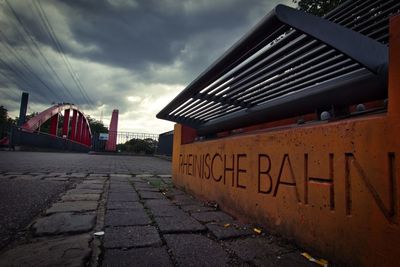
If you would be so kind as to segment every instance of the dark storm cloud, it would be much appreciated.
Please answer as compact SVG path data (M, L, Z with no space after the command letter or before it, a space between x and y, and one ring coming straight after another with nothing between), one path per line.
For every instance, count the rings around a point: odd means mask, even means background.
M13 13L4 0L0 0L0 27L7 39L1 38L1 43L9 43L43 82L36 79L4 46L0 44L0 55L5 62L25 74L25 78L14 73L0 62L0 72L11 78L6 81L0 74L0 94L13 87L11 80L22 90L30 92L34 101L45 106L54 101L65 101L75 103L99 115L99 105L105 113L110 113L113 108L119 108L121 117L142 116L140 122L154 119L156 111L166 104L162 98L172 98L245 33L278 3L291 3L291 0L149 0L44 0L37 1L8 0L31 37L30 39ZM68 59L81 80L94 104L95 108L90 107L69 73L61 56L57 52L57 47L46 31L42 19L48 19ZM48 67L45 61L33 47L32 39L36 42L45 57L58 73L59 80ZM147 106L158 105L148 115L145 111ZM46 16L39 17L39 2ZM48 84L52 93L44 84Z
M129 5L129 1L85 0L72 1L64 0L55 4L68 19L68 25L76 42L86 46L94 46L99 49L88 51L80 51L71 47L66 47L68 52L78 57L83 57L110 65L143 70L151 63L162 64L172 64L193 37L204 35L204 48L213 48L212 46L220 36L205 36L208 31L234 33L237 29L255 22L248 16L256 10L267 14L265 0L233 1L172 1L148 0L136 1ZM230 40L224 40L229 42L239 36L221 36ZM38 34L42 42L49 42L48 38ZM35 34L40 27L36 26L33 30ZM211 47L207 47L207 43L211 43ZM120 2L120 5L110 4ZM32 20L31 26L36 25ZM201 61L196 64L204 65ZM205 51L193 51L200 53Z

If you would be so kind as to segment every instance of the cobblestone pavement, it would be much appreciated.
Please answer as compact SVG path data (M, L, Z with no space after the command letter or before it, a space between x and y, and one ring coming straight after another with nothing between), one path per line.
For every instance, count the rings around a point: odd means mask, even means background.
M42 178L57 181L77 179L74 187L67 190L53 205L42 212L27 228L24 236L16 240L0 252L0 266L316 266L301 256L301 251L288 243L271 235L255 233L252 225L243 225L228 214L215 208L214 203L203 203L184 192L175 188L169 174L85 173L75 172L58 174L43 174ZM19 174L27 180L37 180L33 174ZM18 179L17 175L9 179ZM3 171L2 176L9 175Z

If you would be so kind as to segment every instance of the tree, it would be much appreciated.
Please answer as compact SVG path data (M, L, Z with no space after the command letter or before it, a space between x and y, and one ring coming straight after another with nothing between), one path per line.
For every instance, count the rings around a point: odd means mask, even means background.
M156 150L158 143L157 141L150 138L142 139L141 139L134 138L122 144L117 144L117 149L123 152L129 152L143 154L154 154Z
M8 127L8 112L6 108L3 107L5 106L0 106L0 139L7 135L6 134Z
M108 133L108 129L104 126L103 122L102 122L90 117L91 116L87 116L87 117L91 130L92 133Z
M5 106L0 106L0 123L1 125L6 123L7 121L8 114L8 110L5 108L3 107Z
M4 106L0 106L0 139L1 139L7 136L9 131L10 131L12 126L15 125L16 125L17 120L14 120L8 116L8 111Z
M318 16L322 16L326 14L335 8L339 5L345 2L347 0L292 0L293 2L298 4L298 8L307 12Z

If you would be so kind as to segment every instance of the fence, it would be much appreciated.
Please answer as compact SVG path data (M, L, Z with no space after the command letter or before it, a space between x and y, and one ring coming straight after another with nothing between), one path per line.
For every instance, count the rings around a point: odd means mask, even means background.
M116 137L116 145L117 152L121 152L139 154L154 154L157 148L159 135L157 134L142 133L126 132L109 132L108 135L103 134L99 133L93 133L92 148L95 151L100 152L105 151L106 142L109 137Z

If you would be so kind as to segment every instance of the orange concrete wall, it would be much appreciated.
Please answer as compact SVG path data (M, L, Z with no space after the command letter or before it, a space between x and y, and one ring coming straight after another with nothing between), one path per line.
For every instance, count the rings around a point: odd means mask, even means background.
M304 125L289 129L269 131L188 144L181 144L182 136L182 125L175 125L173 160L173 177L175 184L204 199L216 201L225 209L250 222L265 225L267 231L277 232L294 239L303 246L317 250L327 257L351 266L399 266L400 260L399 198L400 194L400 108L400 68L399 57L393 60L392 55L399 55L400 44L399 29L394 33L392 26L391 39L391 55L389 85L389 113L308 126Z
M390 25L390 35L389 64L389 101L393 103L389 103L389 114L396 116L400 116L400 15L391 18Z
M173 168L173 177L175 184L205 199L217 201L223 208L251 222L258 223L268 226L267 231L281 232L287 237L296 239L303 245L316 249L333 259L340 259L344 262L351 262L356 266L392 266L400 259L400 241L398 193L400 166L398 159L400 155L399 139L400 121L390 120L384 115L363 119L346 121L280 131L263 133L190 144L174 147ZM179 133L180 125L176 125L174 133Z

